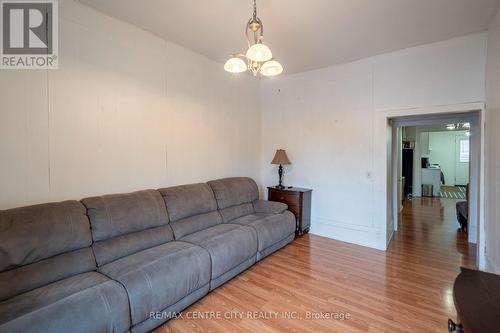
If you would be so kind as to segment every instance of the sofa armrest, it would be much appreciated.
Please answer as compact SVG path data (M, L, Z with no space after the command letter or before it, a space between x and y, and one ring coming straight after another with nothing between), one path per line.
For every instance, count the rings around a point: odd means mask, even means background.
M262 200L256 200L253 202L253 206L256 213L264 213L279 214L287 210L288 209L288 205L279 202Z

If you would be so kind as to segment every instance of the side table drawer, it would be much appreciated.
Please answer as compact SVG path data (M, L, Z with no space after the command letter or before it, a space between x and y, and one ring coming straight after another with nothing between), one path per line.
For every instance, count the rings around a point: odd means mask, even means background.
M276 201L284 203L290 206L296 205L297 207L299 204L299 195L294 193L285 193L281 192L270 191L269 201Z

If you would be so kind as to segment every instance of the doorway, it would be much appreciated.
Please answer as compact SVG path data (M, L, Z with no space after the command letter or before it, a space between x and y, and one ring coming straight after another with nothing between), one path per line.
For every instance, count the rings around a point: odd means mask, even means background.
M426 209L440 209L443 213L439 215L441 219L447 219L448 227L442 227L438 230L450 230L456 226L457 234L457 242L470 244L470 247L476 249L476 264L480 269L484 263L484 243L482 235L482 209L480 196L482 175L481 169L482 143L481 111L471 111L458 113L396 117L390 119L389 123L392 131L392 150L390 154L392 162L392 224L388 225L397 234L400 224L408 214L404 215L405 209L409 210L414 221L418 214L425 214ZM467 204L467 234L460 236L459 214L455 217L455 206L463 197ZM446 137L448 150L446 160L440 153L438 144ZM449 196L457 202L444 201L440 197L446 195L441 189L457 193ZM440 162L436 164L436 156L440 156ZM405 200L414 200L409 202L405 204ZM466 190L469 195L466 200ZM408 166L413 163L412 169ZM457 127L451 129L452 125Z

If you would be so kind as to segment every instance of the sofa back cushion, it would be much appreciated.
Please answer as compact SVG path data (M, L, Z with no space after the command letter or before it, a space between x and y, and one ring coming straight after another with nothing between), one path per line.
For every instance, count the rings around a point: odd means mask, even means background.
M185 236L221 223L222 223L221 217L217 210L217 203L210 187L206 184L191 184L161 189L159 190L164 199L169 217L170 223L176 239L179 239Z
M225 223L242 216L254 213L253 202L259 198L259 194L257 184L251 178L241 177L235 177L216 180L208 182L213 191L221 214Z
M164 202L159 192L154 190L145 190L131 193L107 195L83 199L82 203L86 206L92 229L92 235L94 242L93 247L98 267L123 257L173 240L172 230L168 224L168 218Z
M57 203L50 203L0 211L0 287L0 301L71 276L96 269L96 263L90 246L92 242L90 227L85 208L79 201L66 201Z

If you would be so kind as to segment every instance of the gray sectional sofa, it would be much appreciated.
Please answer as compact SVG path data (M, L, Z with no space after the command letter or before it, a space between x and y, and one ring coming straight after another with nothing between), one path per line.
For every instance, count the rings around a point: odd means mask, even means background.
M295 218L285 204L259 200L257 184L250 178L228 178L201 184L196 184L88 198L79 201L66 201L0 211L0 332L147 332L168 320L170 314L180 311L260 260L292 241L295 233Z

